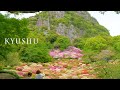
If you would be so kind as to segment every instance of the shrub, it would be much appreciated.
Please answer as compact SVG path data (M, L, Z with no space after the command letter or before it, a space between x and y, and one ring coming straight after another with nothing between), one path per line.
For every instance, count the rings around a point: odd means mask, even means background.
M54 47L56 47L60 49L61 50L63 50L67 48L70 44L70 39L64 36L59 36L54 44Z
M95 70L97 73L98 78L107 79L120 79L120 66L119 68L120 64L120 60L119 62L117 61L118 62L115 61L111 63L106 63L104 61L101 65L101 63L98 64L96 69ZM116 62L116 63L115 64L115 62Z
M42 62L43 63L51 61L51 57L49 55L49 50L44 42L40 42L40 43L35 45L35 44L27 46L25 49L24 48L22 52L21 50L21 54L22 58L20 58L24 61L29 62Z
M85 43L84 48L94 50L98 50L99 51L106 48L107 47L106 40L100 36L95 36L97 37L88 38Z
M111 60L115 53L113 51L107 50L102 50L100 53L94 56L92 56L92 59L96 61L100 60L104 60L107 61Z
M114 36L113 39L113 45L112 45L114 49L118 52L120 52L120 35L116 36Z
M113 37L111 36L103 36L104 40L105 39L108 46L112 46L113 44Z
M27 19L23 19L19 20L14 18L11 18L7 16L5 16L1 14L0 15L0 55L2 55L4 59L7 59L7 54L12 51L14 47L12 46L14 45L10 45L4 44L4 39L7 38L13 37L16 38L24 38L22 37L26 38L29 32L29 29L27 27L28 23Z
M32 38L30 37L34 38L38 38L38 43L36 44L28 44L30 45L24 44L26 45L21 45L20 52L19 50L21 57L21 59L26 62L44 62L42 63L47 62L48 62L52 60L50 56L49 55L49 49L51 48L51 44L48 42L46 42L46 39L44 34L42 30L40 33L31 31L28 36L28 38Z
M19 65L20 61L19 53L17 52L10 52L7 56L7 60L5 61L4 62L5 65L8 66L12 66Z
M96 60L92 58L97 55L98 52L89 50L88 51L84 51L83 54L84 54L83 59L85 63L91 63L96 61Z
M83 49L85 44L86 39L84 38L78 38L73 41L73 45L78 48Z
M57 39L58 35L56 34L51 34L46 37L46 41L51 43L52 45Z
M113 57L114 60L119 59L120 59L120 53L116 52L114 56Z
M116 42L116 44L115 42L113 46L116 51L120 52L120 42Z
M113 43L120 42L120 35L116 36L114 36L113 39Z
M0 65L0 70L4 69L3 68L3 65Z

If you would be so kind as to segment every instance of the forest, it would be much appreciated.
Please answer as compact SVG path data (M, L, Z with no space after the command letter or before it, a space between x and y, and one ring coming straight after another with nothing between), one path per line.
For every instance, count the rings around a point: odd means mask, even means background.
M116 36L111 36L109 31L103 26L99 24L99 22L86 11L43 11L38 13L34 16L27 18L18 19L9 17L9 14L4 15L0 14L0 79L36 79L36 73L38 70L41 76L41 79L120 79L120 41L120 35ZM28 74L31 73L31 76Z

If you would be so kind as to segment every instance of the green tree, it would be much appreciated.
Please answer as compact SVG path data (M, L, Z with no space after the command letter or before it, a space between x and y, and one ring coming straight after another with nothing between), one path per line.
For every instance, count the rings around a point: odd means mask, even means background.
M86 41L86 38L77 38L73 41L73 45L78 48L83 49Z
M98 50L98 51L106 48L107 46L106 41L103 37L99 36L95 36L97 37L88 38L85 43L84 48L92 50Z
M70 39L64 36L59 36L54 44L55 49L56 47L62 50L66 49L70 44Z
M27 27L28 23L26 19L18 20L14 18L10 18L1 14L0 15L0 55L5 59L6 59L6 55L13 50L14 46L15 45L11 45L5 44L5 38L23 38L24 36L24 38L28 35L29 31L29 29Z
M37 44L34 44L27 46L24 47L21 53L21 59L26 62L37 62L35 63L40 62L45 63L46 62L50 62L52 59L49 54L49 49L47 47L45 42L41 42Z

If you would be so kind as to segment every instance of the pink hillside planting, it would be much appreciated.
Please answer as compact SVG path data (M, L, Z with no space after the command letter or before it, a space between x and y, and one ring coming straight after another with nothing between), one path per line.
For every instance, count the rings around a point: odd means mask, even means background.
M84 55L80 53L83 51L81 50L80 49L73 46L69 46L68 48L63 51L58 50L60 49L50 51L50 56L54 58L70 58L77 59L82 57Z

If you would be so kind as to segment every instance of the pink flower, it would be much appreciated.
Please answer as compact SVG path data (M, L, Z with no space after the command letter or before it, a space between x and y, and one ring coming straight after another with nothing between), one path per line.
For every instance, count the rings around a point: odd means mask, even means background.
M17 67L16 70L21 71L23 70L23 67Z
M21 72L17 72L17 73L19 76L23 76L24 74L24 72L20 71Z
M37 70L38 69L34 69L30 71L33 71L31 72L35 74Z
M29 69L23 69L22 72L29 72Z
M61 64L63 63L59 61L58 64L62 65Z
M56 53L54 52L50 52L50 56L54 57Z
M58 50L60 49L54 50L53 49L50 53L50 57L51 56L54 58L77 58L77 59L83 56L84 55L80 53L83 51L78 48L71 46L68 47L68 48L63 51Z
M57 55L61 58L63 58L64 54L63 52L62 52Z

